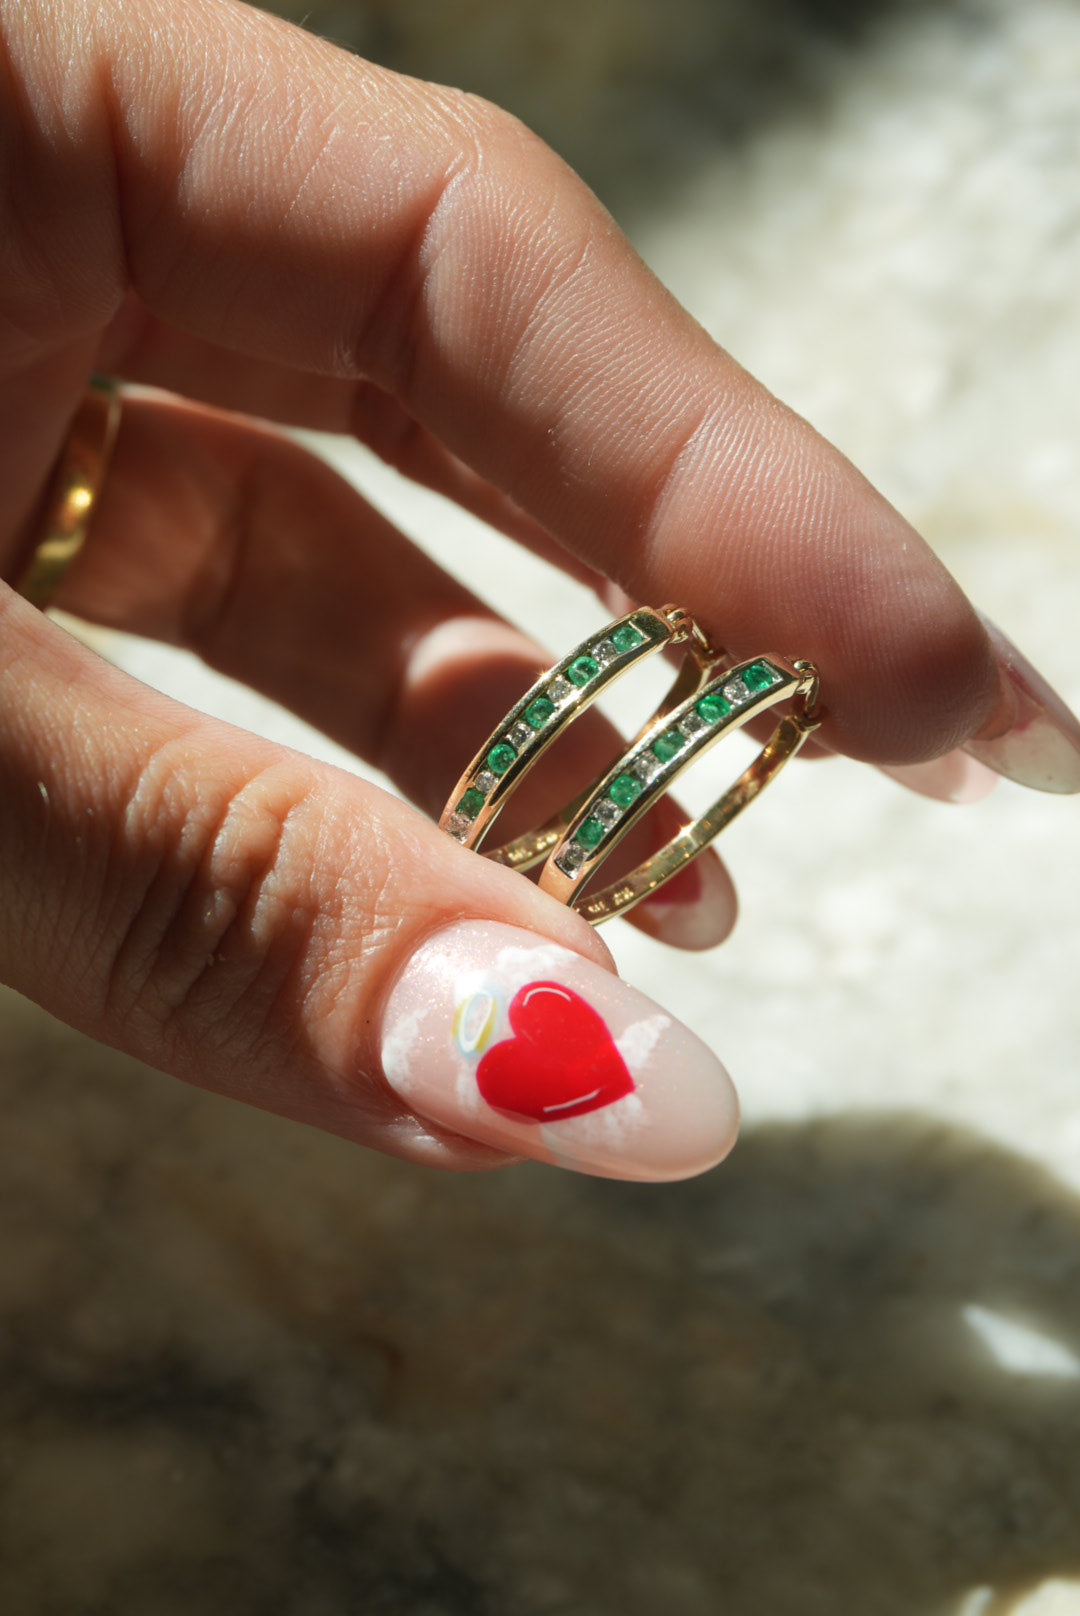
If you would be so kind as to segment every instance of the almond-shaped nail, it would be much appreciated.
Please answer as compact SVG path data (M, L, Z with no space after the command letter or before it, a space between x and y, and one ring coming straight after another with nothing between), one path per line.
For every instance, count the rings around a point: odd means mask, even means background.
M430 937L409 961L389 992L381 1025L381 1059L386 1080L413 1111L427 1121L511 1153L594 1175L646 1181L669 1181L694 1176L717 1164L733 1145L739 1121L735 1091L724 1068L700 1040L651 1000L599 966L532 933L494 921L459 922Z
M1048 792L1068 794L1080 792L1080 722L1046 681L996 625L983 617L998 663L1002 685L1002 700L988 723L963 748L972 757L998 773L1022 785Z
M881 772L911 791L934 800L956 804L970 804L983 800L998 783L999 775L958 748L930 762L900 766L881 766Z
M640 930L666 944L688 951L701 951L713 948L726 939L733 929L737 915L737 898L729 873L712 850L708 850L666 883L633 911L633 920Z

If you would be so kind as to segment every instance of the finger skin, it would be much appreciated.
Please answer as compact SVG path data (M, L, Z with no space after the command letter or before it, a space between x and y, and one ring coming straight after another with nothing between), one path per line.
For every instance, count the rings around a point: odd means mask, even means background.
M739 1113L730 1081L715 1056L655 1004L619 980L602 945L582 920L516 876L457 847L411 809L365 783L187 711L102 663L5 588L0 589L0 914L0 977L79 1028L178 1077L416 1162L460 1168L492 1165L518 1154L604 1176L664 1181L704 1171L725 1156L733 1141ZM460 1012L486 994L487 1014L463 1039ZM515 1022L517 998L540 994L529 1031ZM438 1003L420 986L435 959L440 986ZM485 1053L500 1064L497 1092L486 1087ZM412 1009L396 989L409 975ZM496 1025L503 1035L489 1052L486 1035Z
M410 809L368 784L191 712L121 675L0 586L0 798L5 803L0 873L0 978L77 1028L176 1076L397 1154L454 1167L487 1164L490 1152L422 1127L383 1082L374 1019L380 997L423 936L450 917L491 916L542 934L603 965L610 963L603 944L584 922L508 872L466 854Z
M322 461L257 424L154 396L126 399L108 477L93 516L92 537L63 581L55 604L94 621L181 644L223 671L279 701L385 772L416 803L437 819L465 761L554 657L497 617L390 524ZM518 830L543 822L582 788L625 743L595 709L574 726L552 755L550 768L533 773L512 804ZM711 853L699 912L642 910L630 919L655 935L691 938L694 948L714 946L730 933L736 907L730 879ZM665 840L683 824L669 804Z
M51 199L34 244L55 274L8 278L10 326L59 344L103 331L132 290L156 317L209 342L327 376L371 382L588 565L617 579L638 599L682 599L720 640L741 654L767 648L814 659L822 669L830 745L876 761L908 762L947 751L985 724L1001 694L986 631L924 544L837 452L753 381L658 286L587 190L519 124L474 98L395 77L226 0L143 0L138 6L87 8L73 0L17 8L8 0L2 14L11 69L24 88L5 115L25 155L15 186L16 217ZM66 73L42 70L41 31Z
M570 553L508 497L458 459L386 392L370 383L318 376L263 359L246 356L172 328L155 319L136 296L130 295L104 334L95 359L95 370L233 411L288 425L351 436L370 448L382 461L412 481L441 494L587 586L600 590L605 580Z

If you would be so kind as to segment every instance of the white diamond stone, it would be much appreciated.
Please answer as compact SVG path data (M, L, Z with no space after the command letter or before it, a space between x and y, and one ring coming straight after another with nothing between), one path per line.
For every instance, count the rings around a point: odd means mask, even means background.
M652 782L662 771L664 765L655 757L651 750L646 750L634 763L630 772L647 784Z
M591 655L602 668L607 666L617 658L618 654L616 648L610 639L604 638L591 647Z
M533 739L533 730L525 723L520 721L513 725L506 737L519 753L525 745Z
M557 703L562 703L575 694L574 688L563 676L558 676L550 685L547 690L548 698Z
M750 693L741 679L735 679L725 686L723 690L724 697L734 705L744 702Z
M460 842L465 840L470 830L471 822L458 812L448 818L445 825L445 830L451 837Z
M493 790L497 783L497 777L489 770L485 769L478 774L475 781L476 788L486 796Z
M606 798L598 802L592 811L595 818L607 829L614 825L622 816L622 811L617 804Z
M708 726L699 714L692 710L679 721L678 729L686 738L691 740L707 730Z
M576 843L571 843L559 854L555 861L557 867L570 877L576 876L579 872L585 859L585 850Z

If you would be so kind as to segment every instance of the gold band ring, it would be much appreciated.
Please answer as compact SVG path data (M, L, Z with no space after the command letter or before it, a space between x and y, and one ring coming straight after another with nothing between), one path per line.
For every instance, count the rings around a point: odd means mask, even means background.
M556 737L616 677L654 649L685 642L689 653L669 695L611 768L546 823L484 856L522 871L545 859L540 888L580 911L594 926L633 907L689 863L753 800L819 725L818 675L812 664L771 654L736 664L713 647L686 611L668 605L658 611L645 607L611 624L546 672L521 699L481 748L459 780L440 817L440 826L460 844L476 849L511 792ZM719 739L787 699L793 703L758 756L714 805L659 851L610 887L588 897L584 891L592 876L633 825L666 791L679 773Z
M541 871L539 887L580 912L594 925L627 911L654 892L701 853L728 824L752 802L820 724L817 671L811 663L769 655L724 668L704 689L655 721L591 789ZM666 845L613 884L590 896L584 891L590 879L636 821L669 789L678 775L721 738L746 724L760 713L790 699L793 710L781 719L763 749L719 799Z
M95 378L76 412L56 466L46 498L37 536L29 560L15 583L15 591L42 610L49 604L67 571L82 548L96 501L103 483L119 425L120 399L115 383Z
M688 656L665 705L665 709L703 688L717 655L684 611L668 605L662 609L640 608L609 624L544 673L509 712L473 758L452 791L439 821L440 827L462 845L477 850L509 796L554 741L615 680L648 655L669 646L686 645ZM547 824L486 855L496 861L522 870L540 861L557 844L576 810L576 800Z

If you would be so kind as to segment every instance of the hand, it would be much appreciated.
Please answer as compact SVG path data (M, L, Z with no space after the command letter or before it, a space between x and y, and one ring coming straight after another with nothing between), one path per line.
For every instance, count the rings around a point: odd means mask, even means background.
M735 652L788 648L818 663L828 709L826 745L886 766L936 760L928 785L956 778L958 746L1034 786L1080 789L1080 729L1007 644L994 640L934 556L847 462L741 370L656 284L580 181L511 118L472 97L395 77L230 0L150 0L88 9L81 0L0 0L6 70L0 125L6 168L0 278L0 575L16 577L49 472L92 369L164 391L132 391L90 539L57 600L81 616L180 643L315 720L434 811L481 731L535 673L538 652L428 561L323 466L248 415L355 434L406 473L459 501L573 573L653 603L678 599ZM676 1178L719 1160L735 1134L734 1095L710 1052L612 974L604 947L584 923L517 877L455 847L424 818L369 785L183 709L106 666L4 587L0 592L0 977L71 1023L176 1075L414 1160L466 1168L525 1154L619 1177ZM714 861L691 943L722 936L734 911L726 876Z

